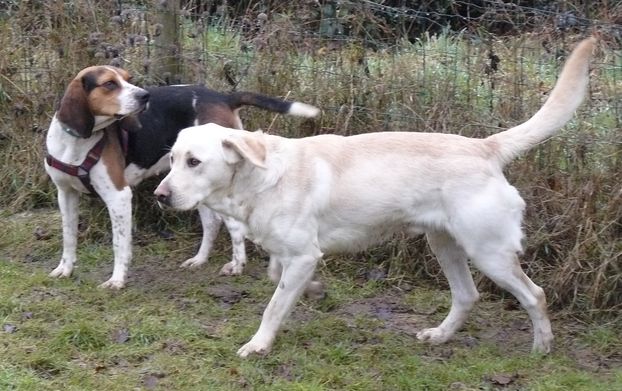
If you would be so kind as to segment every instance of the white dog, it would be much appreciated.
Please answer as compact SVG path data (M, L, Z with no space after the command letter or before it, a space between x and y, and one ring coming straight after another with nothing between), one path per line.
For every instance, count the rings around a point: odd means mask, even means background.
M544 292L522 272L517 256L521 249L521 222L525 205L517 190L507 182L501 169L514 158L550 137L571 118L584 97L589 77L589 62L596 40L590 37L579 44L568 60L548 100L534 116L522 124L482 140L438 133L394 132L362 134L348 137L330 135L293 139L226 128L211 124L183 129L172 149L170 172L155 191L159 203L180 210L188 210L204 204L245 224L249 238L267 250L271 257L270 277L279 283L264 313L260 327L250 341L237 351L240 356L269 352L279 327L311 280L317 263L324 253L359 251L400 231L416 234L424 233L448 280L452 294L452 305L447 317L438 327L422 330L417 335L420 340L441 343L448 340L462 325L479 295L467 265L468 260L497 284L515 295L531 318L534 330L533 351L550 352L553 336L547 312Z

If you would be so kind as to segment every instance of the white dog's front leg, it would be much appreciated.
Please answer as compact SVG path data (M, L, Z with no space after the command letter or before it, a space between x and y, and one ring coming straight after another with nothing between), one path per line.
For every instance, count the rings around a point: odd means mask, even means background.
M240 275L242 272L247 261L244 242L246 233L246 227L241 223L230 217L224 217L224 221L231 238L232 246L232 260L221 267L220 275Z
M107 193L103 192L102 198L107 206L112 224L113 242L114 264L113 274L110 279L99 286L102 288L122 289L125 285L127 272L132 255L131 240L132 242L131 221L131 207L132 193L130 187L126 186L123 190Z
M222 224L222 219L216 212L201 204L198 208L201 221L203 233L200 247L196 255L182 263L180 267L187 268L185 267L192 268L197 267L207 262L211 250L216 237Z
M289 259L285 261L272 259L272 261L281 263L283 269L279 283L270 301L263 314L261 325L251 340L239 349L237 354L242 357L246 357L252 353L264 354L269 352L276 334L282 323L293 307L297 300L306 288L310 280L312 279L317 262L317 258L309 255L305 255Z
M49 275L52 277L67 277L71 275L76 258L78 227L79 205L79 193L73 189L64 189L58 188L58 202L62 221L63 247L62 256L59 264Z

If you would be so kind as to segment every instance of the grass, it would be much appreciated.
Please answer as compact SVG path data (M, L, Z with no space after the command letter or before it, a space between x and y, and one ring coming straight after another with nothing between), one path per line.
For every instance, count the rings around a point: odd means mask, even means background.
M91 243L83 237L76 271L71 279L51 279L46 275L58 262L60 233L56 210L43 210L7 218L0 230L4 252L1 256L0 284L0 388L18 390L152 389L277 390L445 390L450 389L613 390L622 388L622 367L620 325L613 323L579 323L571 317L555 314L556 352L546 357L530 355L531 332L526 312L507 305L507 300L486 293L464 329L449 343L435 347L416 341L415 331L440 322L449 308L449 292L430 285L404 285L403 281L382 280L371 281L352 272L369 264L364 260L345 265L346 258L332 257L318 270L328 289L328 298L318 302L302 300L278 336L272 352L264 357L238 358L234 352L254 334L273 288L265 275L266 260L251 248L251 262L242 277L220 277L216 275L229 250L227 240L220 240L210 264L194 272L177 268L181 261L191 255L200 235L191 233L169 241L158 237L158 232L139 231L144 240L136 247L129 285L119 293L95 288L106 278L112 267L109 242ZM35 240L32 233L38 228L48 233L47 240Z
M620 311L622 303L620 182L615 174L622 169L620 142L621 60L619 42L605 39L593 65L589 98L562 134L507 167L508 177L527 201L524 269L545 290L551 306L557 350L547 358L529 355L531 333L525 312L481 277L476 278L484 297L462 332L446 345L433 347L417 342L414 332L441 322L450 305L446 284L423 240L399 238L360 254L327 258L319 269L330 295L321 302L300 302L268 357L240 360L234 353L254 333L273 288L265 277L264 253L250 249L251 263L245 275L233 278L217 277L218 267L228 260L229 244L223 239L206 267L195 271L180 270L177 265L194 253L199 239L195 214L163 214L153 205L151 192L158 180L142 184L134 196L135 248L128 288L119 293L95 289L112 271L110 227L103 203L83 197L77 267L72 279L54 280L46 276L60 257L60 223L53 186L42 170L44 136L56 103L69 80L84 66L119 61L142 86L162 79L154 70L153 46L127 38L147 34L153 9L130 10L122 26L111 20L106 2L58 2L45 7L29 2L13 2L10 18L0 17L0 114L0 299L0 389L32 390L227 389L290 390L472 390L607 390L622 389ZM564 54L579 37L546 30L499 39L484 32L425 34L413 41L398 39L370 50L370 40L354 36L338 41L306 34L313 24L297 23L300 13L269 15L268 24L246 36L224 22L216 29L187 18L181 26L183 82L201 82L216 90L231 90L230 75L239 88L316 104L324 113L316 121L303 121L250 109L241 113L246 127L294 137L325 133L351 134L383 130L435 131L482 137L522 121L539 107L556 79ZM121 54L116 60L105 56L113 45ZM496 70L490 68L493 53L500 61ZM376 281L368 276L379 270L385 276Z

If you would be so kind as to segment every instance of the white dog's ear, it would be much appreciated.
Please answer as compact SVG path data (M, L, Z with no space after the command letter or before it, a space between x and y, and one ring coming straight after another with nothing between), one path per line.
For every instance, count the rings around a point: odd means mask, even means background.
M262 138L257 137L253 134L249 134L244 136L232 136L222 141L223 150L225 155L225 159L229 164L234 164L244 159L256 166L262 168L266 168L265 164L266 154L266 146Z

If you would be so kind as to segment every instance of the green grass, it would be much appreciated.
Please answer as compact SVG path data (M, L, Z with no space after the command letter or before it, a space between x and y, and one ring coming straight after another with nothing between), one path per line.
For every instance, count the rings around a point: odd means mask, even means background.
M58 262L60 234L57 211L41 211L25 215L9 216L0 231L3 248L11 247L10 254L3 252L0 283L0 390L116 390L139 389L180 390L445 390L450 389L613 390L622 388L620 325L613 324L578 324L571 318L553 314L557 350L547 357L530 355L531 333L525 311L504 309L504 302L487 294L473 312L466 328L447 344L433 347L416 341L415 331L441 321L449 306L449 293L432 286L415 286L405 291L390 281L366 281L346 272L345 258L333 257L318 271L327 286L328 298L319 302L302 300L279 334L272 352L264 357L238 358L234 352L253 335L273 288L265 275L265 263L253 250L246 274L238 277L218 277L217 271L229 250L226 240L219 241L213 262L195 272L177 268L180 262L191 254L200 236L187 234L175 240L164 240L149 232L138 232L149 239L136 246L129 285L119 293L96 288L111 273L110 245L105 239L98 244L87 237L81 240L79 261L72 279L51 279L46 275ZM32 231L39 226L51 234L47 240L33 240ZM365 260L351 267L364 268ZM222 291L235 293L223 299Z
M106 2L66 3L34 8L24 2L16 16L0 20L0 44L11 49L0 62L0 122L7 130L0 134L1 190L0 217L0 390L125 390L129 389L196 390L447 390L622 390L620 303L620 234L619 181L615 173L620 172L619 115L621 58L617 45L604 46L593 63L589 97L562 134L508 167L508 176L527 200L525 264L531 277L546 289L552 308L568 312L552 314L557 350L547 358L530 356L531 333L525 311L503 309L513 300L486 292L463 330L449 343L435 348L417 342L414 331L440 323L451 305L448 292L427 284L437 278L438 268L421 240L397 240L359 255L328 258L318 271L328 288L328 297L320 302L301 301L267 357L240 360L234 352L254 334L274 286L266 279L262 254L252 250L249 268L243 277L227 278L216 276L231 250L223 238L207 266L196 271L179 270L178 265L194 253L199 240L194 214L163 214L151 205L153 184L144 183L135 195L134 223L138 226L129 286L120 293L96 289L113 271L108 215L101 201L82 199L79 259L73 278L55 281L47 276L60 259L60 218L55 208L55 188L42 170L44 133L62 89L81 67L111 60L93 55L98 46L87 43L92 29L103 32L102 43L124 46L129 33L140 33L132 22L120 27L109 22ZM217 90L230 91L229 74L239 83L237 88L313 103L324 110L320 119L303 121L247 108L242 114L245 127L293 137L324 133L350 134L386 130L450 132L479 138L520 122L538 109L557 77L563 55L579 37L529 34L500 38L449 33L423 36L414 42L396 39L395 44L371 50L361 38L332 44L321 38L296 42L287 32L297 32L296 19L274 18L257 37L248 38L223 25L199 30L194 20L181 23L183 82L202 82ZM162 76L153 73L153 47L135 44L122 49L123 64L140 84L151 84ZM388 271L387 280L367 281L364 273L380 265ZM229 303L209 289L215 287L234 291L238 298ZM490 50L501 60L496 72L488 71ZM173 232L176 240L162 240L161 230ZM35 240L35 232L41 229L50 238Z

